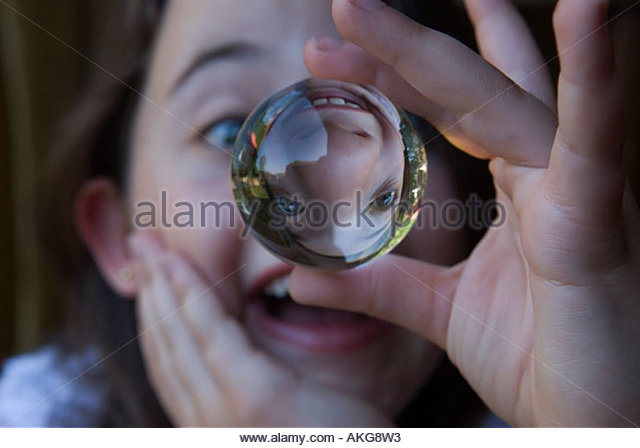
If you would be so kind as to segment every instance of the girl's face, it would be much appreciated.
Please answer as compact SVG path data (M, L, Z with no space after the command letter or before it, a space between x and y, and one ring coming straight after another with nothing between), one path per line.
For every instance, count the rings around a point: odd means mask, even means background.
M219 283L215 288L218 296L243 324L257 346L303 376L359 396L390 413L398 413L429 375L439 358L439 351L425 340L402 329L363 317L341 312L299 306L286 299L266 298L265 289L278 296L276 284L291 268L267 252L250 234L243 238L244 226L238 213L231 210L228 204L234 204L230 184L231 147L239 125L259 102L275 91L310 76L303 61L303 44L314 35L338 35L331 20L330 1L268 0L189 0L169 3L157 41L144 94L150 101L141 100L132 134L132 162L129 178L128 202L133 214L140 212L136 204L149 200L156 205L156 229L167 248L187 258L209 284ZM398 251L405 255L445 264L457 262L464 251L465 241L456 231L413 230ZM446 167L431 159L428 197L436 202L456 195ZM189 210L193 206L192 223L184 213ZM166 208L164 218L161 207L164 194ZM203 135L222 146L211 145Z

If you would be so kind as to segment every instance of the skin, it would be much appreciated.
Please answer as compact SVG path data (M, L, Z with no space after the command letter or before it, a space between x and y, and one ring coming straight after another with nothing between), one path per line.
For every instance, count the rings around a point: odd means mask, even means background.
M291 293L301 302L358 310L414 330L442 347L490 408L513 426L640 426L640 325L640 222L638 207L625 184L622 154L623 116L620 88L606 16L607 0L560 0L553 18L561 66L557 102L544 70L534 71L543 61L529 33L514 7L507 0L469 0L465 3L475 27L483 59L451 39L421 27L383 5L374 11L359 8L348 0L333 1L333 16L338 30L349 42L321 39L307 45L305 55L311 71L317 75L372 83L401 101L404 106L437 124L447 138L468 154L489 159L499 200L506 208L506 225L491 229L467 260L449 269L392 255L360 270L334 274L295 269L291 281ZM348 301L333 300L338 290L349 297Z
M637 380L640 359L639 212L625 185L620 138L623 120L620 91L606 19L606 0L560 0L554 19L562 70L556 98L544 70L534 71L543 61L524 23L508 0L469 0L465 2L477 32L481 57L451 39L419 26L385 6L365 11L348 0L333 0L332 13L337 30L348 42L337 40L327 9L298 2L277 2L289 16L270 7L247 14L234 2L212 2L192 8L170 8L158 43L146 94L167 110L196 127L224 106L233 108L235 94L256 103L270 91L307 76L300 56L306 39L319 33L331 37L308 41L303 51L311 74L374 84L401 104L434 123L451 142L470 155L490 159L499 200L505 207L505 225L491 230L467 260L449 269L435 265L455 261L456 243L443 244L436 233L418 231L413 238L415 254L389 255L362 269L337 274L294 269L290 291L299 302L361 311L414 331L425 340L394 329L385 341L393 351L374 344L362 353L329 357L296 351L262 337L241 321L245 283L272 262L255 241L238 242L233 229L199 231L169 229L131 237L129 249L125 243L129 230L126 210L140 198L156 198L159 187L167 188L175 197L211 199L211 191L228 200L228 170L218 163L227 156L194 146L193 137L170 116L145 104L140 107L134 140L129 195L126 200L107 180L89 182L78 197L77 224L106 279L123 295L137 296L144 354L151 379L169 414L177 425L385 425L430 372L438 355L425 339L444 349L489 407L511 425L619 426L640 424L640 386ZM170 86L199 45L237 34L271 46L270 57L254 58L251 73L261 73L260 83L217 72L192 84L190 101L167 98ZM136 263L135 281L119 278L119 268ZM412 363L388 364L390 354L399 352ZM445 192L450 180L443 176L433 187ZM207 96L219 98L215 104L192 105ZM416 260L422 252L434 255L430 263ZM398 367L383 378L379 373L390 364ZM219 27L211 27L212 18L220 18Z
M270 93L310 76L303 59L304 44L315 35L339 36L331 19L331 2L302 3L296 0L250 1L242 8L236 0L195 0L170 3L158 35L144 90L133 125L130 146L131 155L126 192L120 192L109 179L92 179L80 190L76 205L76 226L105 278L119 294L136 300L143 355L150 380L168 415L177 426L389 426L438 364L443 352L429 341L401 327L393 326L376 338L353 348L324 352L288 343L264 333L246 314L250 287L268 270L287 266L267 252L253 237L242 238L243 225L229 226L229 210L222 207L219 226L184 228L160 226L154 229L139 229L132 225L137 203L144 201L158 202L161 192L166 190L169 206L181 200L192 203L233 201L229 181L231 159L228 152L206 140L206 129L215 121L247 114ZM451 264L461 259L466 247L464 233L440 230L414 232L398 252L434 263ZM184 72L202 52L239 40L253 45L254 50L215 60L185 78ZM429 199L437 202L456 195L448 170L435 160ZM120 275L122 268L134 267L133 280ZM207 215L208 224L216 217Z

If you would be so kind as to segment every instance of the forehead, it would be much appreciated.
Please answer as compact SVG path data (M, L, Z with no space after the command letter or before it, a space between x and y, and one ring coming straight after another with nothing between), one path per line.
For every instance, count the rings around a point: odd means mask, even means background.
M224 37L230 34L238 36L263 36L267 34L278 34L285 35L291 30L302 30L311 28L317 23L331 20L330 16L331 0L326 0L172 0L168 5L166 17L172 28L176 26L180 27L186 38L195 36L205 29L209 37Z
M237 41L259 44L266 52L270 52L274 58L290 54L302 60L302 47L307 39L316 34L337 34L331 19L331 0L174 0L168 4L156 49L156 60L160 59L164 77L173 78L191 61L199 54L211 47Z

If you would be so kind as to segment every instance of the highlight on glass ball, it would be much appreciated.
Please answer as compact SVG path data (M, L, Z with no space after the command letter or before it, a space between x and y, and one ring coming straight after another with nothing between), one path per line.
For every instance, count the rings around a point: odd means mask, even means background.
M232 165L232 187L241 214L254 235L274 254L290 263L332 270L352 268L372 260L390 251L408 234L419 212L419 204L425 188L427 172L426 152L407 115L374 87L331 80L311 78L295 84L274 94L258 106L246 120L236 140Z

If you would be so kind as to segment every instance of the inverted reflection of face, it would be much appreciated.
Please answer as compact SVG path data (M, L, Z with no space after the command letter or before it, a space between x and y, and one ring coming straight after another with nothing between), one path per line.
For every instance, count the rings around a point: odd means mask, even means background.
M402 196L405 172L405 156L406 146L399 128L400 113L379 93L362 86L311 79L304 85L298 85L299 95L275 112L266 111L265 116L274 116L268 124L266 133L257 151L257 164L272 196L272 210L287 222L283 227L284 237L300 250L306 250L323 257L351 259L365 258L378 248L384 248L395 218L394 208Z
M391 209L400 193L404 166L402 140L384 119L379 119L372 113L360 108L320 101L320 105L304 111L284 122L280 121L281 128L287 126L286 122L297 120L308 122L310 116L320 120L324 126L309 130L303 128L301 133L294 132L287 145L295 145L300 156L288 165L285 174L278 179L274 179L279 191L274 193L307 205L317 202L326 206L315 205L315 211L302 209L301 225L295 227L290 221L286 227L304 247L327 256L343 256L361 252L373 244L381 231L390 225L392 218ZM358 202L361 210L374 203L366 215L373 225L358 219ZM307 150L314 156L322 150L326 154L313 161L304 161ZM321 225L329 213L333 216L334 210L337 223Z

